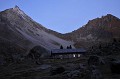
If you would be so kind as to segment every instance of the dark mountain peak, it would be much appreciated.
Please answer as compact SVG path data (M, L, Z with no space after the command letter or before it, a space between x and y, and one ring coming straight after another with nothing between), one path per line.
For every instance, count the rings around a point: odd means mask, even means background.
M110 15L110 17L114 17L114 15L110 14L105 15L109 17Z
M14 8L19 9L20 9L16 4Z
M111 19L116 20L120 19L115 16L111 14L107 14L107 15L101 17L101 19L104 19L113 20Z
M89 20L87 24L76 30L70 33L67 33L65 39L70 40L76 41L75 42L75 47L79 47L78 48L82 46L84 47L91 46L100 42L106 42L111 41L114 39L112 38L120 39L120 19L115 16L112 15L112 14L108 14L104 16L103 16L99 18L99 17L92 20Z
M17 11L22 11L16 4L15 7L13 9Z
M25 14L17 5L13 8L12 9L13 11L21 15L21 14L24 15Z
M120 19L115 16L111 15L113 14L108 14L104 16L103 16L100 18L96 18L92 20L89 20L87 24L86 25L91 27L95 27L108 26L111 24L115 24L113 23L117 24L115 23L120 21Z

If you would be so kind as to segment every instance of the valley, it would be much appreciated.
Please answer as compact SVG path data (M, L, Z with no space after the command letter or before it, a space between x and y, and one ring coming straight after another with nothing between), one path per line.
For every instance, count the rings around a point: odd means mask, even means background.
M3 11L0 12L0 79L57 79L55 78L62 79L120 79L119 73L120 71L120 19L115 16L111 14L108 14L99 18L96 18L92 20L89 20L86 24L79 28L69 33L63 34L57 32L47 28L36 22L26 14L17 6L13 8L7 9ZM76 50L81 48L85 48L87 52L83 55L78 58L72 57L74 58L52 58L51 55L51 50L56 49L60 49L61 45L62 46L61 50L68 49L66 50L74 49ZM72 47L69 49L68 46ZM66 52L61 52L64 53Z

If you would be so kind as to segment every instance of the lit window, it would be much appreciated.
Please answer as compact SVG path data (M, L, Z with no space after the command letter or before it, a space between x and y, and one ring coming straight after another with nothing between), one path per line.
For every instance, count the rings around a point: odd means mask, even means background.
M80 54L78 54L78 57L80 57Z
M75 57L75 54L73 54L73 57Z

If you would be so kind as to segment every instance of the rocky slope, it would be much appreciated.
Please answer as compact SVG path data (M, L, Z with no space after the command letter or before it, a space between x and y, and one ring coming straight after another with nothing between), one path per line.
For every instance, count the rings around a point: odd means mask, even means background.
M62 45L66 47L68 45L74 44L72 43L74 42L66 41L55 36L49 33L48 31L52 31L48 29L47 29L41 25L37 23L28 16L21 10L20 10L18 6L15 7L1 12L0 13L0 38L3 38L26 49L29 49L35 46L39 45L47 49L50 49L59 48L60 45Z
M80 28L72 32L64 34L59 33L46 28L39 24L33 20L21 10L20 9L18 6L14 6L16 7L8 9L7 10L0 12L0 46L4 48L2 48L0 49L0 53L6 53L10 51L11 53L11 49L13 49L12 52L16 52L18 53L22 52L23 53L28 54L32 48L38 47L38 46L44 49L44 48L48 50L53 49L59 48L61 44L62 45L65 47L69 46L70 45L74 45L75 47L80 48L78 47L83 47L87 48L100 43L108 42L113 40L113 38L118 39L120 39L120 19L110 14L105 15L107 16L102 16L101 18L97 18L89 21L87 24ZM16 49L20 49L19 52L17 51L16 50ZM41 53L43 53L42 51ZM67 40L69 41L66 41Z
M26 49L30 49L34 47L35 46L39 45L47 49L59 48L60 45L62 45L65 47L69 45L73 45L78 48L81 47L89 47L97 43L102 42L107 42L113 40L113 38L119 39L120 37L120 19L110 14L105 15L107 16L102 16L101 18L97 18L89 21L87 24L76 30L72 32L64 34L59 33L46 28L39 24L34 21L22 11L20 10L18 6L14 7L16 8L12 8L1 12L0 15L0 24L1 28L0 31L1 33L0 37L3 38L7 39L20 46ZM69 41L64 41L67 40ZM69 42L72 41L74 42ZM5 29L7 30L4 30ZM63 39L60 39L61 38Z
M87 24L76 30L70 33L64 34L62 37L62 38L73 41L75 42L75 46L77 47L81 47L82 46L87 47L88 45L88 47L100 42L108 42L112 40L114 39L112 38L120 39L120 30L119 32L120 28L120 19L110 14L105 15L107 16L102 16L101 18L97 18L89 21Z
M4 11L0 12L0 65L2 65L10 63L15 61L17 62L21 60L27 55L32 54L30 53L35 53L34 56L35 57L37 57L39 55L43 57L44 56L47 54L49 55L51 49L61 48L60 47L61 44L62 46L66 47L70 45L73 45L73 42L64 40L52 34L53 31L48 29L44 27L40 24L39 24L33 20L21 10L20 9L18 6L13 7L15 8L11 8Z

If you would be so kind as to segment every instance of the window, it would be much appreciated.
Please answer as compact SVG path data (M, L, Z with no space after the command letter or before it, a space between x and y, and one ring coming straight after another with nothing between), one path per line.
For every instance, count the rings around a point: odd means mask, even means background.
M73 54L73 57L75 57L75 54Z
M78 58L79 57L82 55L78 54Z

